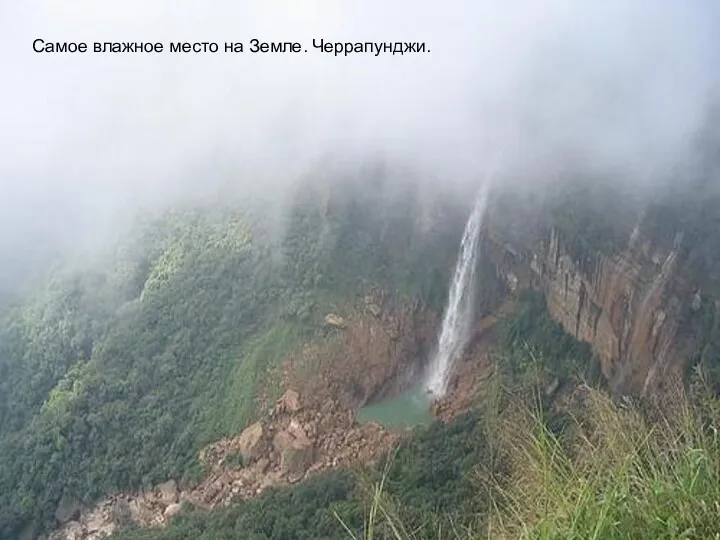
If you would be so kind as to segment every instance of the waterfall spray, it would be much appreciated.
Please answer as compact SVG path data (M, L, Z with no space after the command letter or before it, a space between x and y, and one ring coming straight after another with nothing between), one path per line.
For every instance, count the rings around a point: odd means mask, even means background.
M461 355L470 337L474 310L473 299L480 234L486 209L489 187L487 180L480 189L472 212L465 228L458 258L449 291L448 304L444 313L437 351L431 363L426 384L426 391L435 399L441 398L445 394L454 363Z

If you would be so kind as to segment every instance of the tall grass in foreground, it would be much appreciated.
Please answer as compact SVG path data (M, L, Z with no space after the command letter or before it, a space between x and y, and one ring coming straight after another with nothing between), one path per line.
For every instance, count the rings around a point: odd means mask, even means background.
M489 525L488 538L563 539L720 539L720 448L717 431L718 417L713 409L692 407L679 392L672 407L662 407L663 415L650 421L637 405L627 403L617 405L603 392L585 389L586 410L581 417L573 417L563 439L551 432L540 414L536 413L526 425L516 424L512 445L512 477L507 488L499 490L496 510Z
M386 463L379 480L373 483L368 481L367 477L360 479L360 487L365 493L365 500L369 502L362 531L353 531L337 513L334 514L351 540L389 540L459 538L471 539L466 533L463 537L455 526L452 519L439 519L440 517L447 518L449 516L439 516L435 513L425 512L417 522L409 523L400 517L403 509L394 498L389 495L385 488L389 482L391 465L397 453L397 448L395 453ZM444 529L449 529L450 533L446 533Z
M388 537L381 531L389 531L389 538L396 540L402 540L413 537L406 530L392 509L390 501L384 496L384 488L392 460L387 460L381 479L369 489L370 506L361 536L353 532L337 513L334 514L352 540L372 540ZM382 524L386 528L381 528Z
M627 401L617 404L606 393L581 385L576 387L571 406L565 408L566 423L563 429L551 428L548 419L550 409L539 402L534 406L511 405L494 418L487 432L504 455L506 473L500 476L485 464L479 464L478 474L493 498L492 511L482 518L469 517L475 533L461 536L455 532L414 535L385 509L382 481L376 487L364 538L390 538L400 540L413 538L567 540L649 540L720 539L720 416L718 401L703 388L701 375L697 373L692 401L680 388L666 395L665 403L651 405ZM378 515L382 517L384 532L390 527L391 536L377 534Z

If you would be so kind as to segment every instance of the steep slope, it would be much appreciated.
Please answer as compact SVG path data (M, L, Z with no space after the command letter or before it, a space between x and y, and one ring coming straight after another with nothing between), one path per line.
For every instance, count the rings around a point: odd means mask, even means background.
M602 370L615 394L652 395L662 388L663 384L681 376L700 359L711 372L717 371L720 359L717 354L720 335L720 298L718 294L720 255L715 238L720 226L720 196L715 180L709 183L684 184L682 193L671 192L641 207L631 206L618 214L624 203L622 192L606 189L604 198L589 190L571 194L557 206L562 210L543 210L520 231L517 223L506 224L497 210L490 235L493 256L501 274L512 287L533 287L546 293L548 312L573 336L590 344L600 357Z
M52 525L60 501L91 502L112 491L151 487L172 477L184 483L203 476L197 453L203 445L239 432L262 412L262 403L272 403L281 391L281 363L302 349L338 341L341 350L356 350L352 358L371 358L380 371L349 368L333 372L331 385L338 385L338 399L353 407L392 391L412 374L423 357L418 345L424 318L441 309L454 244L438 240L457 237L464 217L454 201L429 195L417 183L392 180L379 171L370 186L352 179L330 183L307 181L291 197L280 224L266 219L266 209L236 202L210 208L178 209L142 223L103 265L64 271L33 299L7 309L0 342L1 427L0 448L5 458L0 465L0 535L11 539ZM327 332L325 316L338 313L350 323L349 331L337 336Z

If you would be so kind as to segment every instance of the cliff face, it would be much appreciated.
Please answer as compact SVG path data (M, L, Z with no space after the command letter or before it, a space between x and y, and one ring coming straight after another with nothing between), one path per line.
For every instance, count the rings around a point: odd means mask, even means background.
M547 235L525 245L525 250L507 244L499 245L502 233L494 232L495 258L509 285L534 286L545 293L549 314L579 340L589 343L599 357L602 371L614 393L650 395L662 389L665 383L681 373L684 363L696 349L699 339L699 325L696 315L702 304L707 303L689 275L686 263L689 253L683 246L683 234L677 234L673 242L663 244L652 240L652 230L644 230L641 222L631 234L626 249L612 254L604 253L573 241L568 241L558 229L549 227Z
M602 370L609 382L612 390L619 393L648 393L671 368L677 367L677 337L683 300L674 289L678 266L678 246L666 253L655 253L654 262L648 261L632 248L613 256L589 253L584 261L573 258L556 230L552 230L549 238L534 255L531 266L545 292L549 312L566 330L580 340L590 343L600 358Z

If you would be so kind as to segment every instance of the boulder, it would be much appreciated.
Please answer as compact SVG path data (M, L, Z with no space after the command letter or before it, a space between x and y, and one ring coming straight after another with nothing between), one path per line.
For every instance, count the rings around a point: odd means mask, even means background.
M247 464L260 457L264 449L262 444L264 431L261 422L256 422L245 428L239 437L236 443L237 448L242 455L243 463Z
M306 430L297 420L293 418L287 428L287 432L296 440L309 440Z
M61 524L66 523L79 517L82 508L78 501L68 496L63 496L54 514L57 521Z
M174 504L178 502L178 489L177 484L174 480L170 480L158 485L156 488L159 494L158 497L161 502L166 505Z
M179 513L181 509L181 505L177 503L173 503L175 504L171 504L165 509L164 514L165 519L169 519L173 517Z
M273 441L273 445L280 455L280 465L282 474L294 477L302 475L309 468L313 461L314 457L314 447L311 441L299 429L293 429L292 432L289 430L284 430L277 433Z
M103 525L99 530L93 533L88 533L85 538L85 540L100 540L112 535L116 529L116 525L112 523L108 523Z
M130 505L127 500L120 499L115 501L111 506L109 512L111 521L116 524L122 526L126 525L132 521L132 514Z
M292 413L297 412L300 408L299 393L293 390L288 389L283 395L276 403L276 412L281 413L287 412Z
M79 522L75 521L68 521L64 528L64 540L83 540L85 534L83 528Z
M103 516L102 512L95 511L84 519L84 524L86 532L90 534L95 533L101 530L108 524L108 520Z
M325 324L333 327L343 329L347 328L347 323L343 318L338 315L332 313L325 316Z

